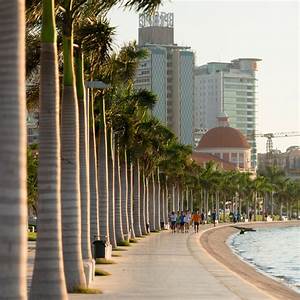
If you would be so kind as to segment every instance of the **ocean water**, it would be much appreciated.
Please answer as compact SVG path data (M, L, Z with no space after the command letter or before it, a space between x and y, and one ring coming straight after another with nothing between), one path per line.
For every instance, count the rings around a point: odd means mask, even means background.
M230 237L228 243L236 254L243 260L254 266L259 271L287 285L300 294L300 226L295 227L275 228L261 228L254 232L247 232L244 234L236 234Z

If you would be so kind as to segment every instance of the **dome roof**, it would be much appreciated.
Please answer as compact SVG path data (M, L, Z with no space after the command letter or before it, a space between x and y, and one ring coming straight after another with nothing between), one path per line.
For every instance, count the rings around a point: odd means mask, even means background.
M246 138L239 130L229 127L217 127L211 129L204 134L199 143L196 149L200 150L206 148L240 148L249 149L251 148Z

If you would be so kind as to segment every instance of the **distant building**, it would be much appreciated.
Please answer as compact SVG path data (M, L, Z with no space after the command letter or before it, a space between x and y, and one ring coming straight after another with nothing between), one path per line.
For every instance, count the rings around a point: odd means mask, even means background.
M274 150L270 153L258 153L258 171L264 171L267 166L276 166L280 169L284 171L286 176L292 179L300 179L300 146L292 146L287 148L286 152L282 153L282 152L278 150Z
M172 129L182 143L187 144L193 144L193 134L194 130L193 125L194 95L194 54L189 47L181 47L174 43L174 17L172 13L156 13L153 17L149 17L143 14L139 16L139 46L148 49L149 57L141 61L137 73L134 86L138 89L147 89L153 91L158 97L158 101L153 109L152 113L156 117L163 123Z
M206 132L201 139L192 156L195 161L201 164L204 164L209 161L214 161L222 168L226 170L238 170L242 172L252 172L251 163L251 148L245 136L237 129L229 127L228 118L223 112L218 117L219 126L211 129Z
M252 167L256 167L256 141L254 136L256 129L256 77L255 79L256 63L261 59L249 58L239 58L227 63L214 62L195 68L195 102L194 125L196 130L195 143L201 138L201 132L213 128L217 126L217 117L220 112L225 112L228 116L230 120L230 126L239 130L248 138L252 151L251 157Z

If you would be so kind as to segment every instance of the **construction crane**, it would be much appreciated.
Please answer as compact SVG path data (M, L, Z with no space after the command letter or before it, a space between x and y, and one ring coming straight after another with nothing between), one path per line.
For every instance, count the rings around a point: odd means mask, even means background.
M266 147L266 152L267 154L271 154L273 150L273 138L285 137L289 137L300 136L300 132L292 131L294 132L287 132L269 133L259 133L246 136L249 138L258 137L263 137L267 138Z

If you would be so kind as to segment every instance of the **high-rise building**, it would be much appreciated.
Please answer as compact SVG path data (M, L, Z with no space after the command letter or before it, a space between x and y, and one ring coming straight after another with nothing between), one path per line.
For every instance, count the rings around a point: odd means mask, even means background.
M195 68L195 102L194 125L196 132L202 132L217 126L217 116L222 112L228 114L230 126L240 130L243 134L247 136L249 144L251 145L251 159L252 167L256 167L256 163L257 159L255 134L256 128L256 83L255 72L257 68L257 62L261 59L251 58L239 58L227 63L214 62Z
M149 54L147 58L141 61L136 75L135 86L138 89L147 89L152 91L158 96L158 100L152 112L155 117L172 129L182 143L187 144L193 144L193 133L194 79L194 54L189 47L182 47L174 43L174 17L172 13L157 13L153 16L147 16L143 14L139 16L139 38L138 42L139 46L147 49Z

